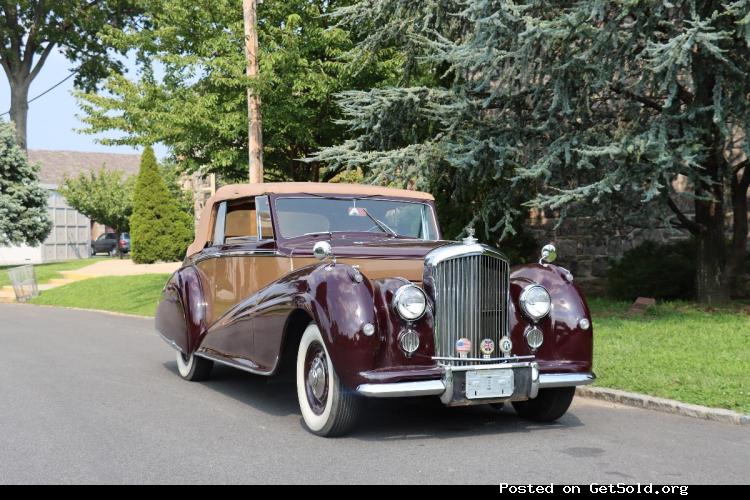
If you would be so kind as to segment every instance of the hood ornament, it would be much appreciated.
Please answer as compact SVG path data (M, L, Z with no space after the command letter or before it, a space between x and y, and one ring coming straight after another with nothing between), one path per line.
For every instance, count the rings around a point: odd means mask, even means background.
M471 245L477 243L478 241L475 237L475 230L473 227L470 227L466 228L467 237L463 238L463 244L467 245Z

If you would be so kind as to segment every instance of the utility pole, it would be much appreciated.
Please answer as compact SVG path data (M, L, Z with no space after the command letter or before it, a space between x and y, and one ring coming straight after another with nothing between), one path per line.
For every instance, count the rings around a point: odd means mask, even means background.
M260 98L250 87L247 91L248 109L248 119L249 123L248 130L249 174L250 183L263 183L263 161ZM258 74L258 63L257 58L258 44L256 7L258 2L262 4L262 0L243 0L243 11L245 42L245 52L247 64L246 69L246 76L251 79L256 78Z

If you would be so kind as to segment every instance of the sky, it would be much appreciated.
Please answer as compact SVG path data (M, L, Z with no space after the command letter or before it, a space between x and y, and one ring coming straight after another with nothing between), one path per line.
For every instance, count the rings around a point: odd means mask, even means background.
M67 150L90 152L125 153L140 153L140 150L127 146L108 146L97 143L96 138L108 137L104 134L92 135L79 133L75 130L84 126L76 116L81 113L76 100L72 94L74 77L50 92L29 104L27 140L28 149ZM31 85L29 93L30 99L43 92L62 80L69 74L73 66L60 52L56 51L50 55L45 64ZM0 71L0 114L10 109L10 93L7 79L4 73ZM155 152L160 159L167 155L166 147L155 145ZM125 63L132 72L134 65ZM9 116L4 114L3 119L8 120ZM117 134L109 134L111 138Z

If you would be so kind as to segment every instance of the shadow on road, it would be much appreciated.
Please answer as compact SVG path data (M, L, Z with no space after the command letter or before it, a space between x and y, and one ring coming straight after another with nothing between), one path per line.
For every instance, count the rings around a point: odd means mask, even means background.
M574 414L569 412L555 424L538 424L520 419L508 403L500 412L487 405L447 408L436 398L425 398L366 399L363 413L358 424L349 437L364 440L397 440L443 438L453 438L462 436L491 435L526 432L543 432L551 430L578 427L584 425ZM258 376L232 368L215 364L210 380L199 383L204 386L268 414L278 416L299 415L300 428L304 428L298 405L294 380L288 378ZM166 362L164 366L179 376L175 362Z

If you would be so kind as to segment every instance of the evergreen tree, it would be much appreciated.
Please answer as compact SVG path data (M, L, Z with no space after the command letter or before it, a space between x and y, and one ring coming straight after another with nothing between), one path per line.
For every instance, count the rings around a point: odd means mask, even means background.
M47 206L48 192L38 184L38 166L29 164L24 151L16 144L14 127L8 123L0 120L0 245L16 245L25 244L33 246L42 243L51 230L52 223L48 215Z
M192 240L194 234L192 217L178 207L178 202L171 195L160 173L153 149L149 145L144 151L133 197L133 212L130 218L130 230L132 246L132 258L137 263L151 263L159 261L171 261L183 259L186 249Z
M542 1L458 0L449 1L365 0L339 12L342 25L368 30L355 55L362 57L375 50L409 45L415 55L401 86L343 93L339 101L346 116L345 124L359 136L338 146L323 149L315 158L336 167L362 168L372 182L415 183L425 189L436 183L450 186L454 197L471 201L464 206L491 228L512 235L522 212L517 200L564 215L582 205L609 220L648 216L692 234L697 241L696 282L698 299L708 303L727 301L745 260L747 237L747 197L750 180L746 134L750 120L750 3L746 0L662 2L621 0ZM730 252L725 245L727 205L733 210ZM413 76L431 74L436 85L426 85ZM695 217L688 216L685 207L692 206ZM678 181L689 189L675 190Z
M251 80L247 78L241 3L236 0L146 0L143 21L136 29L109 30L109 39L116 48L137 53L140 72L136 80L122 75L113 75L106 83L106 93L79 93L86 133L117 131L117 137L102 138L102 143L136 145L161 143L169 147L182 170L217 173L225 180L248 180L247 87L252 84L261 99L265 175L267 180L320 180L318 163L298 161L319 148L337 143L345 134L345 128L336 122L340 112L333 99L335 93L345 89L369 88L393 75L389 57L379 58L372 64L359 64L355 72L339 58L354 45L347 31L334 26L330 13L339 6L352 4L353 0L266 0L258 6L259 77ZM336 174L327 172L322 181Z

